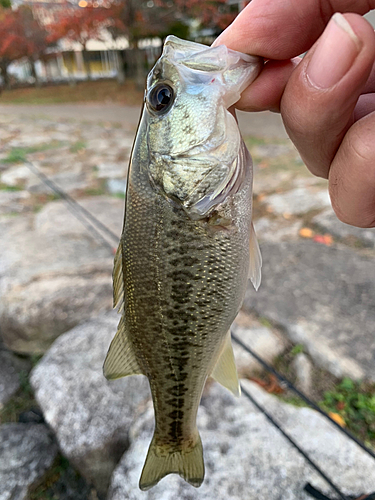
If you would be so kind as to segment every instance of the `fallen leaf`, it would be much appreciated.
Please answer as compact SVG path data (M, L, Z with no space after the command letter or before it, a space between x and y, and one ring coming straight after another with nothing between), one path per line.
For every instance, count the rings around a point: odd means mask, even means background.
M325 244L329 246L331 246L333 243L333 239L331 235L329 234L325 234L324 236Z
M263 389L269 393L276 394L280 394L284 392L284 390L280 385L277 379L274 375L269 375L267 379L268 380L264 380L256 377L250 377L250 380L256 383L262 387Z
M346 425L345 421L338 413L330 412L329 411L329 416L337 423L342 427L345 427Z
M344 409L346 405L347 404L343 401L341 401L337 403L336 406L336 407L339 411Z
M331 246L333 242L333 239L331 235L327 234L323 235L315 235L313 239L316 242L323 244L327 246Z
M304 238L313 238L314 234L313 230L309 229L311 228L304 227L299 230L299 235Z

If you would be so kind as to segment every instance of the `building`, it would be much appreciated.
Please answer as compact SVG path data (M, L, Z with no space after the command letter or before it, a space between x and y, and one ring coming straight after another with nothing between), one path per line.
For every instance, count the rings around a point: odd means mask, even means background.
M88 78L84 63L81 44L65 40L60 40L56 48L51 48L42 61L38 61L34 64L39 81L54 81L83 80ZM121 60L119 52L128 48L128 41L124 36L114 40L108 31L104 30L99 39L89 40L87 47L91 78L95 79L117 76L120 70ZM56 21L59 14L69 8L76 9L88 4L83 0L13 0L13 8L23 5L31 7L34 17L43 25L47 25ZM33 82L31 67L29 61L19 60L10 66L9 71L19 80Z

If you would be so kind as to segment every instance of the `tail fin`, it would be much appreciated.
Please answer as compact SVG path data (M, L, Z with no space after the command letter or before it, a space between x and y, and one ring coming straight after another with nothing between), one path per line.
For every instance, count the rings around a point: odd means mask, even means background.
M205 470L204 471L203 449L199 433L198 440L194 447L186 450L168 452L163 450L163 454L159 454L155 442L155 436L151 442L141 476L139 484L140 489L144 491L149 489L156 485L162 478L171 473L177 473L190 484L195 487L199 487L203 482Z

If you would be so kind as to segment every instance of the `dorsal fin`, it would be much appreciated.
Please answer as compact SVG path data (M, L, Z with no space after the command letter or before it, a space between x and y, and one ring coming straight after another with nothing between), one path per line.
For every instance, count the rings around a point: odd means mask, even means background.
M119 323L117 332L110 345L103 367L103 372L105 377L110 380L132 375L142 374L142 372L137 361L131 345L128 339L126 331L124 318L122 317Z
M113 308L119 307L119 313L122 312L122 309L124 301L124 284L122 264L122 242L120 241L114 260L113 279Z
M234 356L231 341L231 335L229 330L225 339L223 349L217 362L211 374L211 375L215 380L226 388L236 396L240 396L241 392Z
M261 282L261 275L262 259L257 239L254 228L253 223L251 225L250 244L249 242L250 254L249 277L254 287L257 291Z

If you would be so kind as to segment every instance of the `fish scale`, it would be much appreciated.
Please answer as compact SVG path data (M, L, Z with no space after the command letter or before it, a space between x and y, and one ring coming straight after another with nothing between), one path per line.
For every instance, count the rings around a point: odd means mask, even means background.
M239 390L230 339L229 329L241 305L247 285L251 244L252 173L250 159L243 142L232 158L227 146L228 171L238 164L240 182L232 182L227 197L219 193L220 203L212 203L216 186L210 183L222 181L225 164L221 165L220 176L211 175L218 159L211 165L209 152L222 148L226 123L238 134L238 130L224 113L214 113L228 120L223 124L212 124L212 130L199 131L187 139L180 137L181 127L173 127L175 111L179 120L183 115L190 124L182 129L199 128L199 118L195 114L196 104L189 106L188 86L184 86L181 75L185 70L176 71L168 44L203 52L202 46L168 36L166 53L155 67L149 79L149 97L154 88L168 94L171 84L177 93L178 106L159 118L164 121L162 129L156 114L144 107L129 167L123 232L115 261L114 278L114 304L123 305L119 329L110 347L104 366L104 374L110 379L133 374L144 374L149 380L155 412L155 430L140 481L140 489L149 489L168 473L177 473L194 486L199 486L203 480L204 468L201 442L196 425L197 410L206 379L211 375L235 393ZM163 186L163 172L168 169L168 151L179 151L179 144L184 144L184 158L202 164L198 172L194 172L194 179L189 179L189 169L178 169L179 156L173 156L173 175L182 177L165 190ZM199 212L205 204L185 203L189 196L188 187L202 186L200 193L209 200L205 214ZM165 140L158 149L155 137L161 129ZM160 152L166 157L166 163L151 164ZM206 135L210 140L202 146L202 162L199 151L200 141ZM199 103L211 98L204 91ZM221 95L215 95L215 99L223 106ZM225 49L238 62L239 56ZM243 72L250 72L244 63ZM221 135L215 138L215 131Z

